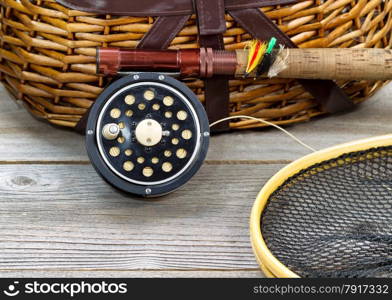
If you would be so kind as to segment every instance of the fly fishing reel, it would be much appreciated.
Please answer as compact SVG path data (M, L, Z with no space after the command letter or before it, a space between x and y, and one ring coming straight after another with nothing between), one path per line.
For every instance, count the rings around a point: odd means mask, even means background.
M204 108L194 93L185 85L179 81L169 76L157 73L139 73L121 78L108 86L98 98L90 111L87 127L86 138L87 151L93 165L99 174L108 182L115 187L126 192L146 197L159 196L172 192L189 181L202 165L207 153L209 142L209 124Z

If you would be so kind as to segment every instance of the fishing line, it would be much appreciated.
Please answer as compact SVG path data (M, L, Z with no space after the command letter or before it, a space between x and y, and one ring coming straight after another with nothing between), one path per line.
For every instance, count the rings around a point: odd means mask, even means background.
M224 118L210 124L210 128L211 128L217 125L226 121L227 121L240 118L252 120L256 121L261 123L275 128L279 130L288 136L293 140L299 144L312 152L316 152L317 150L304 142L288 131L281 127L275 124L260 118L250 117L252 116L239 115L241 116L235 116Z

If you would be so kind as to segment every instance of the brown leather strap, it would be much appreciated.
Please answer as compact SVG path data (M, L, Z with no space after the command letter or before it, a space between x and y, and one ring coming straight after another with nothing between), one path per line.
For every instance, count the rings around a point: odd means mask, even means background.
M250 9L230 10L229 13L241 26L256 38L260 40L268 40L272 36L276 37L279 42L287 47L293 48L297 47L286 34L281 31L268 17L257 8L248 8ZM321 105L325 111L333 113L349 109L355 105L352 102L337 85L335 82L328 80L305 80L301 79L299 81L309 93L311 93Z
M225 4L224 0L195 0L195 5L197 14L199 33L201 36L222 34L226 31L225 8Z
M213 76L213 77L205 79L205 107L210 123L211 123L229 116L229 100L230 96L229 87L229 76ZM219 35L200 36L200 43L202 47L205 47L217 49L224 49L223 37L221 34ZM211 128L211 131L215 133L228 131L230 129L228 120L227 122L223 122Z
M137 48L150 49L164 49L168 47L172 41L185 25L189 19L190 15L182 15L178 16L172 16L158 17L151 29L148 31L140 42Z
M171 42L183 27L190 17L189 15L185 16L166 16L158 17L151 29L143 38L139 43L138 48L161 49L167 48ZM82 117L75 127L75 131L81 134L85 134L90 108Z
M56 1L70 8L96 14L122 15L138 17L155 16L192 15L194 12L192 0L98 0L56 0ZM281 5L293 3L304 0L225 0L225 6L229 9L257 8L267 6ZM207 0L211 2L216 0Z
M226 30L225 11L224 0L194 0L196 13L197 15L201 47L210 48L220 50L224 50L223 34ZM229 116L229 97L230 99L228 76L214 76L205 80L205 107L209 120L211 123ZM228 131L229 129L229 122L222 122L210 130L214 133Z

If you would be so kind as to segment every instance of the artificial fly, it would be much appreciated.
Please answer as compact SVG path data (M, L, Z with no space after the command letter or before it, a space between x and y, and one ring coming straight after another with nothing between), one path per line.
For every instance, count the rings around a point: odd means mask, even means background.
M260 76L263 74L268 72L270 68L274 63L276 59L276 53L274 53L274 51L277 40L276 38L271 38L264 56L260 64L259 64L257 68L257 72L256 76Z
M258 76L268 71L271 66L274 62L276 58L273 51L277 42L276 38L272 37L268 43L257 40L252 40L248 46L247 49L249 53L248 55L248 59L246 71L244 76L245 78L249 76L251 72L257 68L257 76Z
M249 53L248 56L248 61L246 71L244 77L248 77L251 72L258 66L263 57L268 46L267 43L259 41L260 40L252 40L249 45L248 48Z

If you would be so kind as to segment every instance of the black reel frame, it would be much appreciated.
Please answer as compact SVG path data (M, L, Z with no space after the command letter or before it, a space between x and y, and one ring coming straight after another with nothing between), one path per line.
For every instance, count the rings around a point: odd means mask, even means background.
M112 186L125 192L144 197L156 197L170 193L181 187L191 179L203 164L208 151L210 132L208 119L203 106L193 92L183 83L166 74L158 73L135 73L123 77L109 85L101 94L93 105L90 111L86 129L86 146L88 155L98 174ZM134 178L128 178L126 172L119 172L120 168L114 159L110 161L101 151L106 146L110 147L110 141L102 142L102 116L111 103L119 103L124 96L121 91L126 92L136 86L149 86L149 84L172 91L185 101L181 104L183 108L188 104L188 110L193 112L193 116L198 125L193 128L195 135L187 141L182 141L182 147L186 149L186 153L192 153L192 158L188 157L184 166L174 162L172 175L168 174L169 178L164 178L164 174L154 174L156 180L147 179L142 182L139 175ZM150 157L154 154L158 157L163 158L162 148L167 144L167 147L172 147L171 143L166 143L164 139L155 147L148 147L140 145L133 134L126 131L128 135L126 144L136 156L143 153ZM129 117L130 122L124 130L132 129L134 131L137 124L146 119L157 120L165 130L168 126L165 122L162 110L152 112L148 108L146 111L142 110ZM135 168L140 175L141 167L135 162ZM155 100L162 102L162 98Z

